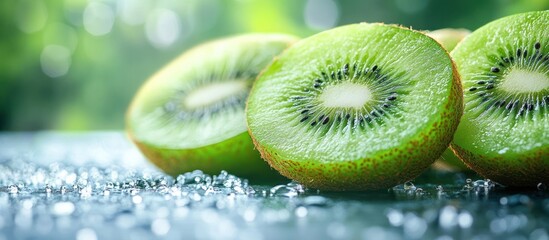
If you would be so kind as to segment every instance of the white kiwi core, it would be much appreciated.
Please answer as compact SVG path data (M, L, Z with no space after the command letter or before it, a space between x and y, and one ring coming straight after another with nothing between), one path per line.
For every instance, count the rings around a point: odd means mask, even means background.
M235 80L231 81L216 82L206 85L196 89L189 93L183 100L183 105L188 109L194 109L206 106L213 104L247 89L248 84L246 80Z
M529 93L538 92L543 90L549 88L549 77L542 73L527 70L519 69L513 69L505 76L501 86L502 89L508 92L517 93Z
M368 87L363 85L354 83L346 82L334 85L327 86L320 96L320 100L325 107L357 108L358 109L362 108L365 104L373 99L372 93Z

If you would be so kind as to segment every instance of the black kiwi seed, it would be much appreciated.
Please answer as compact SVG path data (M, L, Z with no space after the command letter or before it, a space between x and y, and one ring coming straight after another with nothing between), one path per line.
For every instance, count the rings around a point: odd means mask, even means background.
M494 85L492 84L488 84L487 86L486 84L486 89L493 89L494 87Z
M534 109L534 105L530 104L528 104L528 107L527 107L529 111L532 111Z
M320 121L321 120L326 116L324 115L320 115L322 116L319 116L318 120Z
M499 107L503 107L505 105L505 101L501 100L497 102L497 106Z
M315 121L314 121L309 125L314 126L318 123Z
M378 66L376 65L375 64L372 68L372 70L373 72L377 70Z
M518 51L516 52L517 56L517 57L521 57L521 54L522 52L520 48L516 50Z
M350 119L351 116L348 112L345 116L346 119Z
M492 72L496 73L500 71L500 69L496 67L492 67L491 69L491 73Z
M320 88L321 84L317 83L316 83L312 86L315 88Z
M370 112L370 115L374 117L379 117L379 116L376 111L375 112L374 110Z
M474 91L478 89L475 87L473 87L468 90L470 91Z
M510 102L511 103L507 104L506 108L507 110L511 110L514 106L514 103Z
M346 63L343 68L343 73L346 75L348 75L349 65L350 64Z
M321 83L324 82L320 79L316 79L315 82L317 83Z
M306 121L309 117L310 116L306 116L299 121L302 122Z
M391 101L396 100L397 97L394 95L392 95L388 97L387 100Z
M527 57L527 53L528 54L527 50L524 50L523 57Z
M483 85L487 82L483 81L478 81L477 84L482 85Z
M306 110L302 110L301 113L301 114L305 114L310 111L309 110L309 109L304 109Z
M322 123L324 125L328 123L329 121L329 117L326 117Z
M534 46L535 48L536 49L540 49L541 46L540 42L536 42Z
M387 103L384 103L382 106L385 108L387 108L391 106Z

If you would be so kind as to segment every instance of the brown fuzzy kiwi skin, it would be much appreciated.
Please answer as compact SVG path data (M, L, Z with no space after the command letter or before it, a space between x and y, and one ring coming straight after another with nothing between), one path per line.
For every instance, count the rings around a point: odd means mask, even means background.
M463 92L459 74L453 61L451 59L453 75L451 93L447 98L440 117L425 127L428 131L419 134L408 141L405 146L387 151L376 156L344 161L324 163L312 160L306 161L298 161L281 157L278 153L262 146L254 137L249 128L248 130L255 146L259 151L262 158L266 160L270 166L278 171L284 176L294 180L310 188L332 191L358 191L384 189L409 181L418 176L434 162L444 151L448 146L458 125L463 112ZM275 59L272 64L279 59Z
M501 156L491 156L480 154L476 154L455 144L451 143L451 147L459 158L466 159L465 164L470 168L475 170L478 174L495 182L512 187L528 187L532 188L541 183L545 185L549 185L549 148L543 148L535 149L529 152L524 153L519 156L511 157L515 159L505 158Z

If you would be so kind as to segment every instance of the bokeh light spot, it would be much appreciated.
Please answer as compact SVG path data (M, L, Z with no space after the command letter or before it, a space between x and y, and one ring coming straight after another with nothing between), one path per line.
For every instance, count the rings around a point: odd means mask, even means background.
M118 3L118 13L123 22L129 25L133 26L140 25L144 23L151 8L151 2L148 0L119 0Z
M94 1L88 4L84 11L83 19L84 27L86 31L95 36L100 36L108 34L112 29L114 22L114 13L112 9L109 5L99 2Z
M304 15L306 24L311 28L318 30L322 30L334 27L337 23L339 15L338 8L337 4L332 0L308 0L305 6L305 10Z
M179 37L181 32L180 25L180 20L178 15L174 11L167 9L157 9L147 19L145 27L146 35L148 39L153 46L157 48L165 48L171 46Z
M71 52L67 47L59 45L47 45L43 50L40 57L40 61L43 72L48 76L54 78L62 76L68 73L71 63Z
M46 23L48 18L48 13L47 8L43 0L20 0L16 2L17 6L16 11L16 15L15 22L18 28L22 31L26 33L33 33L42 30Z

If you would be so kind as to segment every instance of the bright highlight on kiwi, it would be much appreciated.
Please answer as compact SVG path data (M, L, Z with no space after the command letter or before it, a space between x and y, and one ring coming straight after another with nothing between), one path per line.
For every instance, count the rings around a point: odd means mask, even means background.
M246 116L250 134L257 148L270 165L282 174L309 187L328 190L359 190L380 189L393 186L416 177L438 158L447 147L452 138L462 112L462 92L459 77L447 52L434 40L417 31L390 25L362 23L340 27L323 32L297 42L281 54L263 72L254 84L247 103Z
M491 22L475 31L461 42L451 53L462 77L465 106L465 112L451 145L459 157L471 168L485 177L508 186L535 186L540 183L549 184L549 15L549 11L542 11L513 15Z
M127 114L127 129L130 137L149 160L167 173L175 176L182 173L199 169L209 174L217 174L223 169L235 174L252 179L270 178L278 174L265 163L254 148L246 128L244 113L245 102L253 82L261 70L278 54L298 39L296 37L280 34L249 34L217 40L198 46L186 52L149 79L136 95Z

